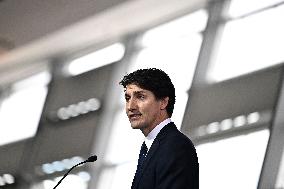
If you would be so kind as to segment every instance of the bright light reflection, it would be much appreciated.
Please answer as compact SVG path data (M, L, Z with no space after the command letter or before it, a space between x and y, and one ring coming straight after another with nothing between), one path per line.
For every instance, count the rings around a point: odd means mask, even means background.
M284 188L284 150L282 153L282 156L279 169L278 171L277 180L276 178L275 188L280 189Z
M250 124L258 122L260 118L260 114L257 112L253 112L255 113L250 113L247 117L247 122Z
M65 159L63 160L62 161L62 162L64 166L65 169L70 169L73 165L71 160L69 159Z
M232 128L233 124L233 123L232 119L226 119L222 121L220 125L220 129L223 130L227 130L231 128Z
M194 72L202 40L202 36L198 34L188 36L182 40L178 40L171 44L161 44L158 46L146 48L141 51L138 55L136 60L131 66L129 72L142 68L147 68L154 67L159 68L165 71L171 78L174 85L177 90L181 89L186 90L190 87Z
M117 43L102 49L94 52L94 53L89 54L74 60L68 65L68 73L71 75L77 75L94 69L120 60L124 55L125 49L124 45L120 43Z
M54 168L51 164L47 163L45 164L43 164L42 167L43 172L47 174L51 174L55 172Z
M263 130L257 132L246 135L239 136L210 143L200 145L196 147L199 160L200 178L200 189L216 188L220 189L224 189L257 188L258 181L264 157L269 136L269 130ZM236 183L236 177L238 181Z
M68 189L72 188L81 189L87 189L88 185L85 181L80 178L80 176L72 174L69 174L62 182L58 188L63 189ZM54 187L61 178L62 177L58 177L54 180L56 181L49 180L45 180L43 181L43 185L44 189L49 189Z
M113 168L107 168L103 169L99 177L98 187L96 188L101 189L110 189L112 185L114 176L113 178L113 176L115 171L115 168L111 167Z
M114 178L112 183L112 187L109 189L126 188L131 188L131 186L134 176L137 164L137 161L133 161L135 162L132 162L120 165L116 167L115 172Z
M28 88L31 87L41 87L46 85L50 82L51 78L51 74L49 72L45 71L40 73L39 73L35 75L22 80L15 83L14 83L12 87L14 91L15 91Z
M55 171L62 171L66 168L64 168L64 164L63 163L59 161L56 161L52 163L52 165Z
M71 161L73 165L75 165L85 160L81 157L77 156L76 156L72 158L71 157Z
M133 162L125 163L113 168L104 169L99 180L99 182L98 189L108 189L127 188L131 188L132 180L133 180L137 164L137 161L131 161Z
M10 174L4 174L3 177L6 183L9 184L13 184L15 182L15 178Z
M222 37L219 50L215 59L208 73L208 80L217 82L244 74L260 69L276 64L281 63L284 59L284 55L283 51L284 45L284 25L282 24L284 15L284 6L283 6L251 16L227 23L224 29L223 37Z
M4 186L6 184L3 178L0 176L0 186Z
M202 136L206 134L207 134L207 125L201 125L203 126L199 126L196 130L197 131L195 131L197 136Z
M202 36L198 34L187 37L181 40L178 40L170 45L164 45L146 48L139 53L137 57L136 61L130 68L129 72L139 69L146 68L152 68L152 67L161 69L167 73L170 77L175 87L176 91L176 100L175 109L172 117L178 128L180 129L188 97L187 92L191 85L201 44L202 40Z
M89 173L85 171L81 171L83 172L79 172L78 175L82 180L86 182L90 181L91 177Z
M219 129L219 123L217 122L212 122L214 123L210 123L207 128L207 132L210 134L217 132Z
M244 126L246 123L246 117L244 115L240 115L242 116L239 116L235 118L234 119L234 126L237 127Z
M17 83L13 86L14 92L3 101L0 107L0 130L1 128L0 137L0 145L6 144L12 142L18 141L27 138L32 137L35 135L40 117L47 93L47 85L46 77L36 77L39 75L35 75L36 78L42 78L42 81L30 82L36 80L30 79L25 80L25 82L21 82Z
M110 163L117 164L135 160L137 159L137 154L139 154L140 147L143 141L144 137L144 136L141 131L136 129L132 129L124 109L121 109L115 116L113 123L114 123L112 131L110 135L109 141L110 141L107 148L105 162Z
M172 21L165 24L152 29L146 32L143 36L142 41L142 45L145 46L151 46L159 44L165 44L165 42L170 43L170 41L174 41L178 38L182 38L187 36L191 34L200 32L205 29L206 24L207 22L207 18L208 16L206 11L204 10L200 10L182 17Z

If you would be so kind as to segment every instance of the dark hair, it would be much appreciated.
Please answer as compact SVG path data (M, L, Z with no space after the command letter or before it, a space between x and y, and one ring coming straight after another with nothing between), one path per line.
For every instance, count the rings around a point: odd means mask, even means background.
M169 117L171 117L173 112L175 101L175 90L174 86L171 81L170 77L163 71L160 69L152 68L148 68L150 69L140 69L126 75L123 78L119 83L120 84L125 88L126 88L126 86L130 84L134 84L142 88L150 91L154 94L157 99L162 99L166 97L170 97L169 98L168 104L166 108Z

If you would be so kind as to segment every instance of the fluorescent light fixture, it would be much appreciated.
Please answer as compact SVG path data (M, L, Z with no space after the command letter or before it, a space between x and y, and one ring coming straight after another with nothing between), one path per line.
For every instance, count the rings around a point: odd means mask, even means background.
M119 43L116 43L112 45L94 52L95 53L87 54L87 55L74 60L69 64L67 70L68 74L72 75L73 76L78 75L83 73L94 69L114 62L119 60L124 56L125 48L123 44Z
M0 186L3 186L13 184L15 183L15 179L13 175L9 174L5 174L1 176L0 174Z
M66 169L69 169L73 166L85 160L83 158L79 156L76 156L69 159L58 160L50 163L44 163L41 167L43 173L48 174L52 174L56 172L60 172Z
M91 98L86 101L82 101L76 104L72 104L66 107L62 107L57 110L55 120L59 120L58 119L62 120L66 120L72 117L76 117L80 115L85 114L90 112L95 111L99 109L101 104L99 100L95 98ZM55 118L51 118L52 120Z

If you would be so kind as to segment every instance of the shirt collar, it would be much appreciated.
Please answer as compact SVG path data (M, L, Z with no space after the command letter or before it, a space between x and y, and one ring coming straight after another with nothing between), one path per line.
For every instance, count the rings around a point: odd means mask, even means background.
M149 150L154 140L163 127L165 126L171 122L172 122L170 118L168 118L166 119L156 126L147 136L146 138L145 136L145 142L148 149Z

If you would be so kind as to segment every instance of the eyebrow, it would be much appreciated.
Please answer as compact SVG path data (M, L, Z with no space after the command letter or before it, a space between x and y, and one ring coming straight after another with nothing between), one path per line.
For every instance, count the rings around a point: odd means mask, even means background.
M142 94L146 94L146 92L142 90L140 91L136 91L132 92L135 94L133 95ZM126 92L125 90L125 97L126 95L129 96Z
M146 94L146 92L141 90L142 91L134 91L134 94L142 94L140 93Z

